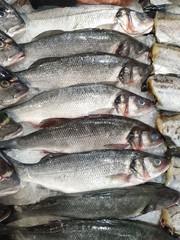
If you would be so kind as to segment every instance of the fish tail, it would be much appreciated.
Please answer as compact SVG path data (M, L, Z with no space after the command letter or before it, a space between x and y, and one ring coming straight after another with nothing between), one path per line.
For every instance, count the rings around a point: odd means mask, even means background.
M13 139L11 140L0 141L0 149L2 150L15 149L19 149L19 148L18 144L16 140Z

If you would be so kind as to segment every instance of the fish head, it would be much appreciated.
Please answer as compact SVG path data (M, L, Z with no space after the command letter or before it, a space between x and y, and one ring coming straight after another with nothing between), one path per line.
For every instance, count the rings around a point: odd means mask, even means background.
M118 114L129 117L134 116L139 116L149 112L153 109L155 108L155 103L152 101L148 99L142 97L131 92L125 91L124 91L118 95L115 100L114 103L115 108Z
M6 34L4 32L0 31L0 65L1 65L5 67L9 66L22 60L25 58L25 55L23 51L16 43L13 39Z
M123 57L129 57L133 59L135 59L141 62L150 64L150 57L151 49L144 44L135 40L133 37L132 39L126 40L120 44L116 51L116 55L117 54Z
M20 182L16 173L14 169L11 165L11 164L7 162L4 158L0 156L0 196L4 196L15 193L19 190L20 186Z
M23 132L23 128L20 124L16 122L11 118L4 112L1 112L0 110L0 140L8 140L18 136Z
M118 78L120 82L121 85L128 86L136 85L143 82L148 78L150 74L153 70L153 68L151 65L147 65L139 62L135 60L129 60L122 68L118 76Z
M156 147L164 143L164 139L162 135L155 129L145 124L143 124L141 125L132 127L131 131L130 132L127 137L127 140L131 146L132 149L139 150L150 149L154 147Z
M18 34L23 33L25 30L25 23L24 21L16 11L8 4L5 2L6 1L0 0L0 30L1 30L6 33L10 36L13 37Z
M132 155L130 166L130 169L133 175L137 178L143 182L149 181L150 180L158 176L163 173L169 168L170 164L170 160L169 160L166 158L159 156L148 154L142 152Z
M21 81L7 70L2 67L0 67L0 97L0 108L2 109L6 107L10 106L20 101L26 95L27 95L29 88ZM2 73L1 71L2 69ZM7 72L7 76L6 74ZM1 77L2 75L2 79Z
M121 29L122 27L123 32L129 35L135 36L142 35L148 33L152 30L154 22L153 18L150 18L147 14L143 12L139 12L126 8L120 8L116 15L117 21L120 26Z
M0 222L4 221L4 220L10 216L11 212L11 208L9 206L2 204L0 204Z

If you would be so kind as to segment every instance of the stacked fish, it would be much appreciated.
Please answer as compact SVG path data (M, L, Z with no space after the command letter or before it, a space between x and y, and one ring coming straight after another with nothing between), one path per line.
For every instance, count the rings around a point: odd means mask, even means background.
M70 8L56 8L22 14L18 13L8 3L0 0L0 105L1 110L0 115L0 181L0 220L5 224L0 226L0 236L4 239L14 240L29 239L79 239L138 239L177 239L178 221L173 215L179 214L179 206L175 206L180 198L178 183L180 135L179 96L179 52L180 38L178 29L179 11L179 3L167 5L143 4L143 7L137 2L126 8L108 5L81 6ZM166 230L154 224L145 223L145 216L140 217L141 222L134 218L154 211L157 218L158 210L163 212L160 225L170 228L172 235ZM169 187L165 186L165 173L168 169L168 183ZM156 39L152 34L153 30L158 42L154 43ZM159 109L164 110L159 116Z

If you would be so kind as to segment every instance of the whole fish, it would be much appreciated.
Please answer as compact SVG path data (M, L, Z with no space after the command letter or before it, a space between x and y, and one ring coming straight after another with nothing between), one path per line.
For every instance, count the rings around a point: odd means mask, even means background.
M28 101L19 105L9 109L7 113L19 122L30 122L34 124L38 124L42 121L48 118L72 118L86 116L94 114L110 114L125 116L139 116L149 112L153 110L155 106L154 102L148 99L144 98L126 90L114 87L109 85L97 84L90 84L88 85L81 85L57 89L52 90L40 93Z
M23 20L17 12L8 4L3 0L0 0L0 30L6 33L10 36L13 37L22 33L25 31L25 24Z
M163 43L165 43L180 46L180 34L179 27L180 15L173 15L175 14L157 12L156 14L155 21L155 34L158 41L158 42Z
M164 227L168 228L172 235L173 234L175 233L180 235L180 228L179 224L180 216L180 205L175 205L177 206L174 206L168 209L165 209L165 207L162 211L162 214L160 222L162 227Z
M0 66L0 109L2 109L13 105L18 102L24 97L27 95L29 88L21 81L16 77L8 70Z
M125 57L129 57L135 59L144 63L150 63L149 54L150 56L150 49L135 39L123 33L111 30L95 29L84 29L68 32L64 32L52 31L48 33L43 33L42 36L39 36L32 42L17 45L13 40L2 32L0 32L0 37L8 40L3 40L2 62L0 59L1 66L8 66L13 63L18 62L18 64L12 66L10 70L17 71L27 69L31 64L40 59L51 57L61 57L86 52L103 52L116 54ZM14 53L23 53L19 59ZM8 48L4 42L8 42ZM12 55L14 59L9 59ZM19 61L23 59L20 63Z
M16 193L19 191L20 187L20 182L14 169L12 165L6 161L2 155L0 157L0 197Z
M128 150L98 150L100 151L95 151L62 155L48 156L37 164L26 165L19 163L18 164L14 163L16 171L20 180L24 182L29 182L40 185L51 190L58 191L65 193L74 193L99 190L101 189L120 188L141 184L154 178L160 175L170 167L170 160L166 159L166 158L138 151ZM51 181L46 177L51 175Z
M22 126L18 123L16 122L5 113L4 112L0 112L0 140L6 140L10 139L14 137L16 137L21 134L23 130Z
M22 52L22 48L16 44L14 40L4 33L5 32L0 31L0 65L4 67L7 67L24 59L25 56L23 50Z
M88 28L96 28L111 29L115 30L134 36L142 35L151 31L153 26L153 19L148 17L145 13L139 12L125 8L118 9L114 8L104 9L102 6L103 9L95 10L91 10L80 12L78 8L74 8L62 9L58 8L37 12L28 13L23 17L26 24L26 31L21 38L17 39L18 43L30 42L33 38L42 33L47 31L56 30L69 31Z
M179 237L173 236L158 226L149 224L142 222L137 221L117 220L111 220L104 219L100 220L64 220L48 223L50 224L37 226L26 228L11 228L7 226L0 226L1 239L18 240L22 239L25 240L34 239L43 240L47 240L51 239L56 240L72 240L76 239L81 240L107 240L111 239L116 240L147 240L145 239L152 240L156 239L159 240L170 240L177 239Z
M162 115L158 116L157 121L156 119L156 124L158 128L159 131L166 137L171 140L172 144L178 147L180 147L180 114L177 114L173 115L168 115L170 116Z
M169 111L175 111L179 112L180 110L180 103L179 99L180 91L180 78L176 75L165 75L157 74L159 75L154 75L150 77L149 76L148 83L149 88L151 91L155 96L158 102L157 105L158 108Z
M104 190L80 194L65 196L56 197L52 197L40 202L33 205L21 206L15 206L14 211L11 218L8 222L15 222L20 226L26 226L37 218L44 218L47 216L51 217L55 217L59 219L63 217L85 219L92 219L109 218L118 219L122 218L133 217L166 207L170 207L177 203L179 199L179 193L176 191L159 184L142 184L144 185L135 186L127 188L118 189L114 189ZM37 224L42 224L40 220Z
M0 141L0 149L5 149L38 150L45 150L51 152L57 152L68 153L86 151L98 149L103 149L110 148L121 149L125 148L134 149L147 149L158 146L164 142L162 135L155 129L137 120L124 117L112 116L106 115L101 117L95 116L68 120L66 119L58 122L38 131L25 136L6 141ZM44 126L48 124L49 120L47 122L48 123L44 122ZM52 122L52 119L49 121ZM40 126L43 127L43 124Z
M2 204L0 204L0 222L4 221L6 219L10 216L11 212L11 208L9 206Z
M100 53L85 53L76 55L59 58L52 59L40 60L32 65L31 68L20 72L16 72L15 75L24 82L32 89L33 88L40 90L38 91L48 90L56 88L61 88L69 86L78 84L97 83L104 83L111 84L115 85L119 87L126 87L131 85L135 85L139 83L144 82L153 70L153 67L136 61L132 59L124 58L112 54Z
M179 60L180 56L180 49L179 47L175 47L170 45L154 43L152 50L152 58L154 69L156 74L166 74L170 73L175 74L179 74L180 72L180 64Z

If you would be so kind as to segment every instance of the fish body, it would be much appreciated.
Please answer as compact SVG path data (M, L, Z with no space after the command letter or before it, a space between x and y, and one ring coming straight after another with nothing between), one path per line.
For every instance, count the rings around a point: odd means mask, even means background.
M109 113L117 115L128 116L137 116L142 115L149 112L154 109L154 103L150 100L137 95L131 92L118 88L109 85L97 84L90 84L88 85L83 85L73 86L65 88L56 89L48 91L43 92L37 95L28 101L6 111L10 115L19 122L30 122L34 124L38 124L44 120L48 118L70 118L81 117L90 115L94 114Z
M20 206L16 206L15 209L14 216L12 222L17 221L18 225L23 226L29 222L32 216L34 220L37 217L43 217L47 216L52 217L63 217L85 219L92 219L109 218L118 219L123 218L134 217L152 211L160 209L163 207L169 207L175 204L179 199L179 193L169 188L164 187L159 184L144 184L126 188L118 189L114 189L104 190L80 194L65 196L56 197L52 197L40 202L33 205Z
M87 52L104 52L108 53L117 54L124 57L129 57L135 59L144 63L150 63L149 57L150 49L135 39L123 33L111 30L97 29L85 29L81 30L77 30L68 32L61 32L53 31L46 34L44 33L42 37L37 38L32 42L17 45L13 40L10 44L11 49L13 49L18 46L21 50L23 48L24 56L24 60L15 65L11 66L11 70L16 71L27 69L31 64L40 59L51 57L60 57ZM11 51L8 49L3 53L10 52L12 55L12 50Z
M8 4L5 1L1 0L0 3L0 30L4 32L10 36L13 37L17 35L22 34L25 30L25 24L23 20L19 14Z
M153 45L152 52L152 60L154 68L155 74L168 74L170 73L175 74L179 74L180 72L180 64L178 60L180 57L180 51L179 47L163 44L156 43Z
M27 95L29 88L21 81L16 77L8 70L0 66L0 89L0 109L6 108L13 105L18 102L24 97Z
M6 226L4 227L1 226L1 237L7 238L11 240L28 239L32 239L47 240L51 239L56 240L72 240L76 239L81 240L87 239L88 240L107 240L112 239L117 240L121 239L126 240L132 240L130 239L139 240L144 240L148 239L151 240L158 239L169 240L178 239L177 237L173 236L165 231L161 228L157 226L137 221L131 221L107 220L103 219L98 221L92 220L65 220L54 222L48 223L50 224L26 228L20 228L14 229Z
M148 83L149 88L151 91L155 96L158 102L157 105L158 108L169 111L174 111L179 112L180 110L180 103L179 99L180 89L180 78L176 75L165 75L157 74L159 75L154 75L150 77L149 76Z
M175 146L180 147L180 114L177 114L173 115L165 116L167 115L161 115L157 118L156 123L157 126L159 130L162 134L170 139Z
M149 18L145 13L137 12L133 10L122 8L118 10L115 8L102 8L103 9L95 10L84 10L80 12L77 8L69 8L66 10L58 8L37 12L30 13L23 16L26 24L26 31L20 39L17 39L18 43L30 42L33 38L42 33L47 31L56 30L69 31L88 28L96 28L111 29L126 33L133 36L142 35L151 31L153 24L153 19Z
M100 53L86 53L70 56L60 58L41 60L33 64L33 66L29 69L15 73L15 76L19 77L22 81L26 83L31 89L34 88L40 91L66 87L71 85L93 83L103 83L112 84L120 87L134 85L144 81L149 75L153 69L151 65L147 65L136 61L132 59L124 58L112 54Z
M175 45L180 46L180 31L179 27L180 15L173 15L175 14L157 12L156 14L155 21L155 34L157 38L158 42L163 43Z
M166 158L137 151L127 150L118 151L118 150L100 150L98 151L69 154L62 156L60 155L47 157L37 164L32 165L14 164L20 180L24 182L29 182L40 185L51 190L58 191L65 193L74 193L99 190L102 189L119 188L141 184L160 175L168 169L170 165L170 160L166 159ZM51 181L46 177L51 175Z
M4 67L8 67L12 65L13 64L17 63L22 60L24 59L24 53L21 47L17 45L13 39L6 34L4 32L0 31L0 65Z
M27 150L25 149L34 150L45 150L51 152L57 152L68 153L86 151L98 149L114 148L123 149L121 148L140 149L148 149L159 145L163 143L164 141L161 135L158 131L151 127L137 120L124 117L112 116L107 115L99 117L98 116L79 118L80 119L63 120L43 129L25 136L6 141L0 141L0 149L16 149Z

